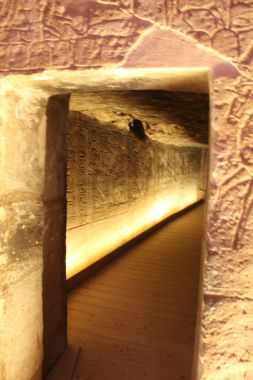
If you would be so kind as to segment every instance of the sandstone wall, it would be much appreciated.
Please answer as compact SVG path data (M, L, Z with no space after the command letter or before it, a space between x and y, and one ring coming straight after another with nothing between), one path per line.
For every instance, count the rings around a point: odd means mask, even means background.
M44 215L44 209L41 200L44 183L44 174L43 151L45 146L43 130L46 126L45 116L47 100L42 93L30 92L30 100L34 107L27 108L27 99L22 98L22 92L15 91L15 95L10 89L2 95L1 110L1 145L4 139L5 147L1 146L0 154L1 176L1 220L0 237L1 245L0 274L1 278L0 287L1 308L0 315L0 379L18 379L26 380L36 375L39 380L41 376L41 363L43 359L43 353L42 338L43 334L42 317L42 258ZM26 109L26 117L24 118L23 109Z
M1 125L1 137L5 142L5 148L0 150L1 156L1 171L4 175L1 182L1 222L0 237L1 245L0 274L1 278L0 289L0 380L42 379L42 362L45 362L44 370L48 369L66 347L66 313L65 268L65 130L68 108L68 96L51 97L40 91L20 92L7 89L2 102ZM48 269L43 271L43 267Z
M205 146L179 146L162 143L149 139L139 140L127 130L121 130L111 123L102 123L79 112L71 112L67 137L68 153L67 207L67 277L75 274L105 255L169 215L195 202L203 197L204 193L200 188L205 174L202 157L206 152ZM99 111L95 108L95 113Z
M212 102L211 125L211 142L209 194L209 205L207 217L208 227L203 271L204 287L202 298L200 339L201 343L197 377L202 380L234 378L243 379L252 379L252 348L253 334L251 313L253 305L252 278L252 138L252 111L253 57L252 0L161 0L155 1L115 0L108 1L82 0L75 1L65 0L11 0L0 2L0 68L2 76L7 74L30 73L47 69L80 69L104 67L111 65L149 67L168 67L180 65L196 66L204 64L212 69L212 81L210 91ZM206 58L216 52L221 53L220 60L231 59L232 65L216 66ZM14 104L10 103L19 121L23 102L13 94ZM7 139L1 146L10 152L19 151L20 147L17 142L8 145ZM32 208L38 216L37 226L41 226L41 204L34 202ZM10 208L5 194L2 209L10 210L11 220L15 220L15 210ZM33 178L31 188L38 182L38 174L29 177L32 164L26 174L27 178ZM25 136L33 132L25 126L20 135ZM191 59L196 49L200 52L199 59ZM11 152L11 157L18 162L23 161ZM19 181L11 188L20 191ZM1 217L5 221L5 211L1 211ZM4 253L2 263L6 269ZM24 268L23 264L19 268L21 273ZM20 168L15 163L12 167ZM37 115L33 120L37 123ZM0 298L5 302L5 296Z
M60 69L71 69L95 67L116 64L124 60L126 55L146 32L155 25L167 26L179 31L206 46L216 50L225 56L232 57L234 61L246 66L252 65L252 36L251 23L253 16L252 4L251 0L158 0L154 2L150 0L113 0L109 1L101 0L38 0L10 0L7 6L3 0L0 4L1 40L1 54L0 69L2 74L29 72L55 68Z

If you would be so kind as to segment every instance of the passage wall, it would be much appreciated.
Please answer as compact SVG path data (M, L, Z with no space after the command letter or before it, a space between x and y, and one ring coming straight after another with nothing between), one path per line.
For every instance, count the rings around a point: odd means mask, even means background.
M110 114L112 105L106 101L107 106L96 106L91 115L90 106L86 107L86 111L71 111L67 136L68 154L67 206L67 276L70 277L163 219L203 198L203 183L205 174L206 152L206 144L199 144L182 134L182 142L176 134L170 136L174 129L184 129L181 125L176 128L175 119L168 121L168 114L165 135L162 139L158 132L165 122L157 105L156 109L157 115L156 120L150 118L152 105L146 103L144 109L138 111L149 121L146 140L140 140L129 130L127 120L131 120L132 114L124 112L115 111L114 120ZM195 115L195 130L198 123L198 116ZM206 108L203 113L208 116ZM131 109L135 115L137 110ZM170 119L174 115L170 112ZM195 131L191 130L192 136Z

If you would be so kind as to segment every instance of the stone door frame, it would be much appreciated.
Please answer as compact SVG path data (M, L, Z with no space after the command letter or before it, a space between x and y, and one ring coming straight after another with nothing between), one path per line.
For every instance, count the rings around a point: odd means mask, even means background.
M40 379L43 359L43 324L51 327L44 329L44 341L48 341L44 361L45 369L49 368L61 354L67 345L66 330L66 295L64 271L66 202L65 197L65 126L67 122L69 94L74 91L146 90L155 90L209 92L210 69L206 67L199 68L127 69L122 68L80 71L50 71L32 75L8 76L1 80L1 93L3 101L1 116L2 136L5 142L5 149L1 151L2 169L5 174L2 185L4 200L3 206L6 211L2 214L6 227L12 222L12 229L16 238L15 242L5 244L5 254L2 266L5 290L1 295L5 305L2 309L2 318L4 329L0 329L1 354L0 363L3 369L3 379L8 377L8 371L12 341L17 335L25 348L12 356L12 367L11 374L15 377L29 360L27 367L27 375L34 379ZM16 205L22 211L18 217L7 196L10 192L16 196L19 192L25 198L16 200ZM10 316L16 306L11 303L15 298L19 306L20 313L18 321L10 322ZM195 349L195 376L197 376L200 331L198 327ZM43 320L43 309L45 305L43 297L47 299L46 307L53 319L53 323ZM202 286L201 284L199 304L198 326L200 326L202 303ZM17 289L21 289L21 299L15 297ZM28 327L27 314L30 310ZM43 280L49 286L43 287ZM25 239L23 245L19 242Z

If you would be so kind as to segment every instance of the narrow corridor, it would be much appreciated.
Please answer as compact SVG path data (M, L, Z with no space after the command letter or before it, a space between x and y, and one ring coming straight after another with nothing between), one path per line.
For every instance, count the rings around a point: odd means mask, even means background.
M68 328L69 344L81 348L72 379L77 380L137 380L141 379L154 380L191 380L198 288L201 240L203 227L203 205L199 205L164 225L98 272L69 294L68 311Z

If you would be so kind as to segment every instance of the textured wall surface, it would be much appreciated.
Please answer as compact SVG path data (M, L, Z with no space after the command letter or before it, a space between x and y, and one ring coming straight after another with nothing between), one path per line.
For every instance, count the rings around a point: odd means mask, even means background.
M77 117L72 114L71 127L69 134L70 143L75 149L70 149L69 166L68 211L68 228L73 228L113 216L127 211L131 207L135 208L140 200L153 194L164 196L189 186L196 190L200 187L200 170L202 149L194 147L183 147L167 146L150 142L142 142L113 130L104 129L95 125L87 127L87 119L77 116L78 122L73 118Z
M191 146L199 147L208 145L209 121L209 94L203 94L156 90L120 91L108 91L73 93L71 96L70 110L80 112L90 118L90 123L94 120L104 123L108 123L122 132L129 135L129 123L135 118L144 121L145 132L148 139L165 144L180 146ZM183 108L185 112L181 112Z
M67 207L67 275L71 276L91 264L104 255L152 225L165 215L176 211L202 198L204 193L200 189L205 173L202 167L202 155L206 153L206 147L208 128L208 95L171 93L152 91L127 92L74 94L71 100L69 125L67 138L68 156ZM146 140L138 140L129 129L128 122L133 119L133 114L148 124ZM180 111L183 104L187 115L182 115ZM108 241L115 241L115 245L107 248ZM167 103L169 108L164 108Z
M0 16L1 30L0 34L1 52L0 69L2 73L32 71L53 68L66 69L97 67L121 62L125 56L146 30L153 27L154 23L173 28L194 39L206 46L211 47L226 56L232 57L234 61L244 65L250 65L252 60L252 48L253 32L251 26L253 15L252 0L165 0L148 1L140 0L75 0L10 0L7 4L2 0L0 4Z
M178 59L169 55L168 38L172 44L171 30L180 32L191 45L196 41L203 57L203 47L209 47L232 60L234 69L233 77L227 72L228 66L222 68L209 65L213 70L211 89L212 107L212 119L208 219L206 253L204 261L204 286L200 332L201 344L197 377L203 380L232 378L237 379L252 379L252 349L253 335L251 313L253 307L252 276L252 203L252 138L253 32L252 23L253 11L252 0L158 0L154 2L149 0L72 1L66 0L9 0L0 2L0 69L2 74L39 71L46 68L69 69L124 65L136 50L142 51L145 45L146 59L141 61L141 66L161 66L182 65L182 57L192 55L185 45L178 44ZM131 65L140 65L140 54L135 54L137 62L130 61ZM154 33L152 39L146 44L150 32ZM194 65L202 64L201 58ZM153 54L158 43L159 49ZM18 191L20 186L14 186ZM160 30L161 25L166 29Z
M40 378L43 353L42 339L43 331L42 310L41 306L42 302L42 257L44 212L41 200L44 176L43 163L44 135L43 130L46 126L45 114L47 98L41 93L29 91L29 100L23 97L24 93L8 89L2 94L0 123L1 129L1 142L5 142L4 149L1 145L1 173L3 173L1 183L1 239L0 272L1 277L0 290L1 303L0 320L0 378L26 380L36 374Z
M5 142L5 149L1 149L1 171L4 175L1 182L1 244L0 267L1 280L0 293L1 302L0 319L0 380L14 380L41 379L41 366L44 358L44 370L48 369L66 347L65 235L65 145L65 125L68 108L68 96L59 96L51 98L47 107L48 96L42 92L13 91L7 89L3 95L1 119L1 137ZM48 269L43 271L43 266Z

